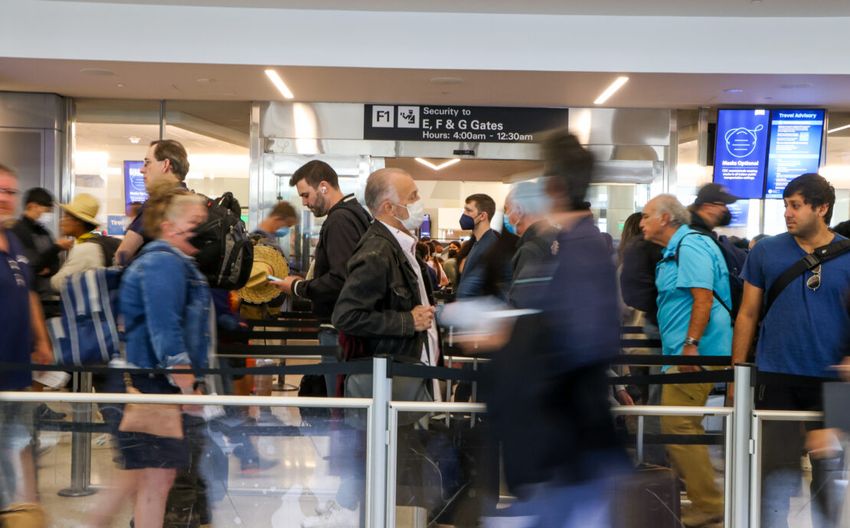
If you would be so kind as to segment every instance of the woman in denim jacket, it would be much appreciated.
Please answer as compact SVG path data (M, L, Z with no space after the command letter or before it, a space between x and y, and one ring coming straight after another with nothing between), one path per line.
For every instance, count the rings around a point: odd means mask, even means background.
M166 184L153 188L144 213L144 229L155 240L146 246L123 274L120 292L120 310L124 319L127 361L134 367L176 369L174 374L135 374L131 376L133 386L144 394L194 393L195 376L188 369L206 367L211 336L210 325L210 290L204 277L198 270L192 257L197 251L190 243L196 228L207 219L205 199L184 189ZM125 469L124 482L117 487L126 494L135 491L134 523L137 528L162 527L167 498L178 469L187 468L189 461L189 447L186 439L167 438L140 433L119 432L118 441ZM179 369L187 373L175 373Z

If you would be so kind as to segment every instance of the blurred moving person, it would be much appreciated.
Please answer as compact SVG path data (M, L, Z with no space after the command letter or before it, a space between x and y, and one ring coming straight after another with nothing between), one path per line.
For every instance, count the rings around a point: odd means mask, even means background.
M49 214L51 218L54 210L54 197L45 189L36 187L27 191L24 196L24 212L18 221L12 226L11 231L18 237L33 273L35 290L42 302L42 306L46 317L50 317L59 315L56 293L50 286L49 278L58 271L60 264L60 252L71 250L74 240L66 239L55 240L46 227L44 222Z
M850 250L837 248L848 240L828 229L835 202L835 191L826 179L817 174L805 174L789 182L783 193L787 232L763 239L752 248L744 268L743 277L745 281L743 301L735 325L732 363L745 362L757 332L756 363L758 369L755 406L759 409L803 411L823 411L822 384L837 377L833 366L842 362L850 328L850 319L845 304L850 283ZM823 445L822 422L805 422L805 439L798 422L769 422L764 424L764 437L776 440L763 442L762 471L764 475L761 526L786 527L791 497L798 493L801 481L800 453L807 449L812 467L811 489L813 525L817 527L833 526L838 506L831 496L832 480L839 477L843 466L841 454L828 445ZM783 282L782 278L794 266L800 266ZM817 263L826 254L837 255L832 259ZM803 259L809 259L809 264L800 265ZM780 291L773 288L784 283Z
M503 449L504 471L510 490L520 498L515 513L534 517L533 527L610 527L611 479L628 472L630 463L618 439L609 405L608 364L619 352L619 317L615 270L606 241L597 228L585 201L594 170L593 156L571 135L561 130L548 136L543 145L546 192L552 206L551 221L561 226L557 238L557 268L542 296L531 307L539 312L517 318L508 343L495 354L493 365L495 378L488 392L488 411Z
M663 256L656 269L656 280L659 327L664 355L696 356L701 355L727 356L731 354L732 336L732 322L730 313L724 305L731 306L731 296L726 263L720 250L712 240L689 227L691 213L673 196L664 194L651 199L643 209L641 225L645 239L664 247ZM723 491L717 486L707 447L700 445L669 444L666 449L676 471L684 481L692 507L683 511L682 522L688 527L710 526L722 521L724 513ZM715 383L664 384L660 403L665 406L704 406ZM661 429L664 434L701 435L705 433L701 416L663 416L661 420ZM664 372L697 372L700 367L683 365L663 368Z
M19 192L17 175L12 169L0 164L0 300L0 362L20 364L23 368L32 363L47 364L52 362L52 353L44 322L39 298L33 290L33 278L23 246L11 230L5 227L14 217L17 196ZM19 522L30 522L24 525L39 528L48 526L43 512L37 502L38 498L33 444L32 446L34 405L15 402L0 402L0 478L0 512L0 526L14 521L10 517L14 511ZM32 384L32 374L30 370L0 369L0 391L28 391Z
M545 279L551 274L557 253L555 241L559 231L551 225L546 216L550 208L542 181L515 183L505 200L504 222L505 230L520 237L517 243L516 250L511 261L512 275L510 289L508 293L508 302L513 305L523 307L532 301L527 297L539 293L535 285L545 285Z

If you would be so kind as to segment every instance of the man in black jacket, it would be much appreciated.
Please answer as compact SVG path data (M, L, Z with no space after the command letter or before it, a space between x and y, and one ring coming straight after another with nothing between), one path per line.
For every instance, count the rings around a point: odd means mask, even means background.
M371 218L352 193L344 196L339 187L338 176L331 166L319 160L313 160L296 170L288 183L296 188L304 206L308 208L316 217L326 217L320 229L319 241L315 249L312 279L307 279L294 275L272 283L285 293L311 300L313 312L321 323L319 338L320 344L326 346L337 346L338 332L329 322L346 277L346 266L359 240L369 227ZM334 396L336 391L336 375L327 375L326 380L327 395ZM326 356L323 361L336 361L336 357Z
M53 197L45 188L32 188L24 196L24 213L11 229L23 245L24 253L29 261L33 273L35 290L41 301L47 317L58 315L58 303L48 303L45 307L45 301L57 299L56 293L50 287L49 278L57 272L60 266L59 254L70 249L73 245L73 240L67 239L55 241L52 235L39 220L45 215L53 211L54 203Z
M415 257L416 238L413 234L422 222L424 212L415 182L406 172L396 169L382 169L369 176L365 192L366 204L377 219L363 237L348 266L348 275L332 316L334 324L345 333L362 339L366 356L387 355L407 361L436 364L438 349L437 329L434 320L434 303L424 263Z

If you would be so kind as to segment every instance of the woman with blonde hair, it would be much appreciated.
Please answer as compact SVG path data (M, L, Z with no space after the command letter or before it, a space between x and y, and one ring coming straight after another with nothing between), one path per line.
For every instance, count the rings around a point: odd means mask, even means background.
M153 187L145 209L144 222L145 233L155 240L144 247L123 275L120 290L120 310L125 323L126 357L129 366L148 369L173 369L173 374L132 374L126 379L128 387L147 394L190 394L199 389L191 368L206 368L211 337L210 318L211 294L205 278L199 271L192 256L198 251L191 243L196 228L206 220L207 210L203 197L166 182ZM162 528L167 498L178 470L189 465L189 446L185 435L162 435L125 431L123 420L117 437L124 470L121 483L104 501L104 508L97 510L95 524L106 527L124 498L135 492L134 525L138 528Z

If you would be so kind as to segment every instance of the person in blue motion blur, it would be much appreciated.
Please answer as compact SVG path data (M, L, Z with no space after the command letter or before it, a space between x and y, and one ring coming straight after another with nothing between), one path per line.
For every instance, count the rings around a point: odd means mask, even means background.
M630 462L617 436L609 405L608 364L619 352L619 314L615 267L608 246L595 224L585 197L594 172L594 157L580 145L576 137L563 130L550 134L542 144L546 177L544 185L551 208L550 220L560 228L555 241L557 268L542 293L525 306L536 312L517 318L505 346L495 353L493 361L494 378L487 390L488 407L496 436L502 446L505 476L510 490L520 498L514 513L533 518L534 527L611 527L611 481L630 470Z

